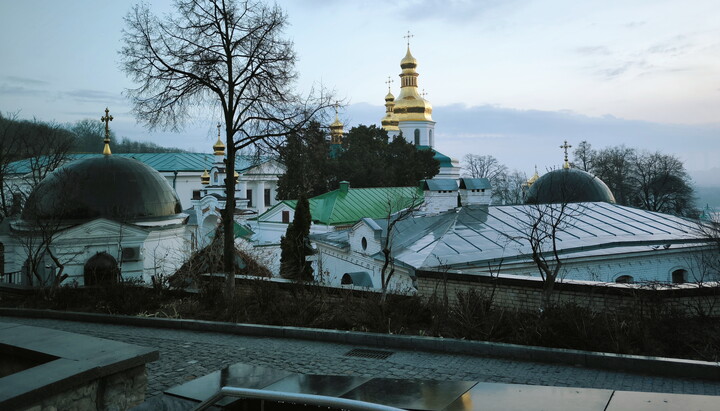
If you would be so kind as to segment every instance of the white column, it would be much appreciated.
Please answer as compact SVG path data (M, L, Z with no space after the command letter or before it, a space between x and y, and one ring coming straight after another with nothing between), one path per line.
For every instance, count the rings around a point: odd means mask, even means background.
M263 213L266 209L264 201L264 194L265 186L264 181L258 181L257 184L257 194L254 196L257 198L256 207L258 211L258 215Z

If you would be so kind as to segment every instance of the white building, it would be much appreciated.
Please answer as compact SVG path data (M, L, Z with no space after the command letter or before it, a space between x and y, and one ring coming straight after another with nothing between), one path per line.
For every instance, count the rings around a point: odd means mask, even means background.
M719 281L718 273L708 271L704 261L717 253L717 249L708 239L707 231L713 228L698 221L617 205L604 183L592 175L572 169L560 169L545 175L532 186L529 199L545 199L544 203L507 206L467 205L431 215L415 215L398 221L391 232L392 256L397 271L396 286L401 289L414 281L417 272L460 274L471 282L473 276L510 275L536 278L540 276L537 264L533 260L533 240L539 253L551 266L561 261L559 280L567 279L602 282L647 282L652 281L674 283ZM340 284L347 274L369 278L373 288L380 288L380 275L385 259L379 248L387 238L387 220L364 220L359 221L348 230L311 236L317 248L316 269L326 271L333 284ZM438 206L450 204L452 186L443 187L435 195ZM559 259L553 258L553 245L557 247ZM557 201L557 195L566 196L564 202ZM486 193L467 191L463 195ZM552 225L556 227L553 243Z
M60 271L68 277L62 282L83 285L115 282L121 277L127 279L135 278L150 283L155 279L172 274L187 258L187 215L183 213L179 199L170 185L162 175L147 165L134 159L111 155L106 143L106 155L88 157L72 162L53 171L32 192L19 218L7 218L3 223L1 233L3 282L27 286L47 285Z

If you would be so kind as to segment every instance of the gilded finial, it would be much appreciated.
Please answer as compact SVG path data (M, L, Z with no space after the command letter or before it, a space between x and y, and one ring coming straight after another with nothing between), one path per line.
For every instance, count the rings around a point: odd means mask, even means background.
M214 155L224 155L225 153L225 146L221 139L221 123L217 124L218 133L218 137L217 142L213 145Z
M206 168L204 172L201 176L201 184L204 185L208 185L210 182L210 175L207 170Z
M110 142L109 121L113 121L113 116L109 115L109 110L106 106L105 112L105 116L101 117L101 121L105 123L105 135L104 142L103 155L111 155L111 152L109 144Z
M568 159L568 149L572 147L572 146L568 144L567 140L565 140L563 145L560 146L560 148L564 149L564 161L563 168L565 169L569 169L570 165Z
M407 41L407 45L409 49L410 39L415 36L410 33L409 29L407 33L405 36L402 37L405 38Z
M394 81L391 76L388 76L388 80L385 82L388 86L388 93L392 92L391 91L391 85Z

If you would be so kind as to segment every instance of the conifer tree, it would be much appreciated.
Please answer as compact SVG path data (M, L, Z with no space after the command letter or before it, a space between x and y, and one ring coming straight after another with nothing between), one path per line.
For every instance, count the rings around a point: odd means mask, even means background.
M286 235L281 238L281 266L280 271L282 276L286 278L304 281L313 281L313 270L310 262L306 261L306 256L312 255L312 250L308 239L311 222L311 217L309 207L309 201L303 193L298 201L293 220L287 228Z

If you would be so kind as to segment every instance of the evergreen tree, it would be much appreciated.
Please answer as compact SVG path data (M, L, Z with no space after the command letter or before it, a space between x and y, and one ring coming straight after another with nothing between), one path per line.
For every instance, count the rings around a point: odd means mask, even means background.
M334 161L329 156L329 144L326 137L326 133L322 130L320 123L313 121L299 133L293 133L288 136L285 144L279 148L280 161L285 165L286 173L280 177L278 182L277 195L278 199L297 199L302 194L313 197L331 190L337 186L334 170Z
M289 224L285 235L281 239L281 251L280 272L283 277L296 280L307 281L313 281L313 270L310 262L306 261L306 256L312 255L312 250L308 239L311 222L311 217L309 207L309 203L307 198L303 193L298 201L296 207L293 222Z

